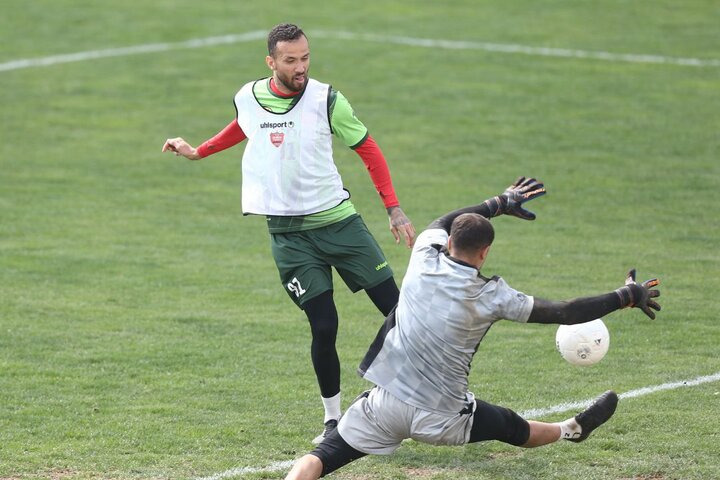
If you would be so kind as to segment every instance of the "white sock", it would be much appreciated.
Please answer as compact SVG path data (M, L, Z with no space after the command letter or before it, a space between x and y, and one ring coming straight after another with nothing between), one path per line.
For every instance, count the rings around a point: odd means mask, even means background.
M561 427L561 439L570 439L578 437L582 432L582 428L577 422L574 417L573 417L561 422L555 424Z
M325 414L324 419L324 423L332 419L337 420L341 417L341 394L340 392L334 396L329 398L321 397L324 406Z

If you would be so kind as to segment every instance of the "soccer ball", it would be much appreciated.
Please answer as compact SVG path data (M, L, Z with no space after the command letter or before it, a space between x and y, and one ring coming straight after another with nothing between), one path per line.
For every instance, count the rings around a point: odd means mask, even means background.
M600 318L592 321L584 323L572 325L560 325L556 333L556 346L562 357L568 362L575 365L585 366L594 364L598 362L604 357L608 350L610 341L609 331L604 323Z

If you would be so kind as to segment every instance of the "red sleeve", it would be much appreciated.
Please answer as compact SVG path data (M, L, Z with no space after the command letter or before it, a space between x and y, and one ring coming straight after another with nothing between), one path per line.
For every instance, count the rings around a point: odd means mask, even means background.
M197 153L203 158L221 151L233 146L239 143L247 138L245 134L236 121L234 120L221 131L213 137L202 144L197 148Z
M386 208L400 205L394 190L388 166L381 150L372 137L368 135L365 141L353 150L361 157L368 171L376 189L380 196Z

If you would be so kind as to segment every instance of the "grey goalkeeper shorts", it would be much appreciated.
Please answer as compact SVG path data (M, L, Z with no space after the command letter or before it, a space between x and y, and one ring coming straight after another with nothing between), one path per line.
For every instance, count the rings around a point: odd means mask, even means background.
M409 438L425 443L436 445L460 445L468 443L473 422L473 408L453 415L434 413L411 406L399 400L381 387L374 387L366 397L361 397L352 404L342 417L337 430L348 445L363 453L385 455L390 454L398 448L403 440Z

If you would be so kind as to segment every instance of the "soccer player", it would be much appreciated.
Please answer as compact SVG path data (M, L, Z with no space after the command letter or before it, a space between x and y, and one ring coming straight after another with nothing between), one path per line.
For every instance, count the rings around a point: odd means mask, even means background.
M333 159L332 136L336 136L361 157L389 215L390 228L397 244L402 240L411 248L415 235L413 225L400 207L383 154L344 96L329 85L309 78L310 52L307 38L300 28L291 24L282 24L273 28L268 35L266 63L272 73L271 77L246 83L233 98L237 117L214 137L195 148L179 137L166 140L162 149L192 160L198 160L247 140L242 162L242 209L244 214L266 215L270 234L272 252L283 285L290 298L306 313L312 332L311 356L325 410L323 431L313 442L318 442L335 427L341 414L340 365L335 345L339 317L334 303L331 267L335 268L352 292L363 289L385 317L398 301L399 292L384 254L350 201L350 193L345 189Z
M499 277L486 277L480 273L494 238L494 229L487 219L503 213L530 220L536 216L523 208L522 204L545 193L544 185L533 179L521 178L501 195L475 206L451 212L437 219L417 238L401 288L399 304L388 317L360 366L359 373L377 386L358 398L347 410L336 429L311 452L297 461L285 479L317 479L366 454L391 454L405 438L438 445L456 445L489 440L497 440L528 449L564 439L580 443L613 415L619 398L613 391L606 392L584 411L562 422L552 423L525 420L512 410L476 399L468 389L468 375L472 359L488 329L500 319L522 322L576 324L599 318L623 307L637 307L653 319L660 306L652 299L659 295L656 278L637 285L634 270L627 277L625 285L607 294L561 302L538 299L515 290Z

